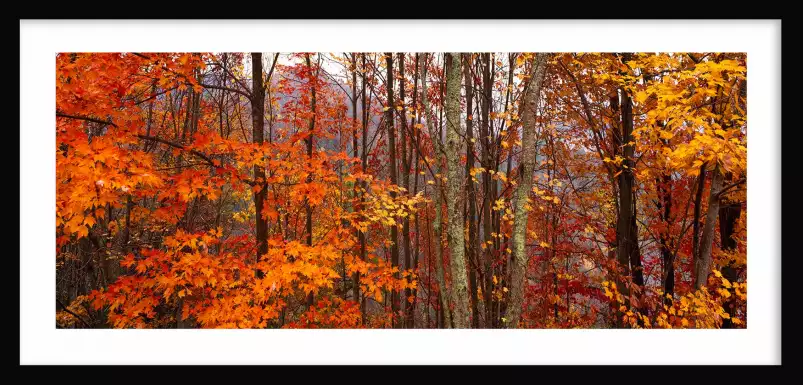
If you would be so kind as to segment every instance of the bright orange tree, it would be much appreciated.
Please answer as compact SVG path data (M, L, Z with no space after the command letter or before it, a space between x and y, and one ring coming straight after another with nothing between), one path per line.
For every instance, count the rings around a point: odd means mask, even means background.
M105 265L119 260L120 272L103 271L107 285L89 294L94 310L102 310L113 327L162 327L182 322L203 327L264 327L283 324L288 316L323 327L354 327L362 325L359 306L343 305L333 285L345 274L361 272L363 293L382 302L382 291L403 290L409 283L396 281L387 262L372 256L364 261L354 257L355 227L394 226L399 217L413 215L421 198L402 193L392 200L388 192L399 190L354 170L357 161L337 147L333 152L316 146L310 155L301 143L312 135L319 144L345 133L344 104L330 85L312 77L303 63L277 67L281 80L269 84L270 94L286 95L287 101L271 96L271 139L261 144L251 143L245 131L224 132L219 117L242 119L248 91L241 88L222 110L203 84L219 72L229 74L236 85L244 63L230 57L224 68L219 56L208 54L60 54L57 60L58 187L57 232L60 258L71 258L64 247L89 238ZM254 258L253 219L257 214L268 220L269 252ZM358 212L348 209L345 185L365 180L367 207ZM304 205L309 205L315 218L311 245L304 241ZM249 195L267 189L263 212L255 213ZM264 180L250 180L249 171L255 164L270 170ZM317 90L317 107L311 112L307 89ZM306 306L306 296L318 296L317 305ZM124 248L115 253L110 242L123 242ZM301 129L314 118L314 131ZM322 311L330 315L326 321L318 318ZM112 210L125 214L111 217Z

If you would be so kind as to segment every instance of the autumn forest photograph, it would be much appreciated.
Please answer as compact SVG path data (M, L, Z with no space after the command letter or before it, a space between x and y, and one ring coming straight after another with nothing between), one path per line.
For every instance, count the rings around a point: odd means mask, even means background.
M651 329L660 328L719 329L747 327L747 53L740 52L60 52L55 55L56 221L55 328L190 329L196 328L299 329Z

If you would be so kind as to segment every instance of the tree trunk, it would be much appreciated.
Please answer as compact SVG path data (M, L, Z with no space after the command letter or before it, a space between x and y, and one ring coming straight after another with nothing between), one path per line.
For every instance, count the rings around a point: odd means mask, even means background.
M388 146L390 161L389 167L391 183L398 186L395 137L394 118L394 110L395 106L393 92L393 57L392 53L386 52L387 75L386 80L387 96L387 106L385 120L388 137ZM394 225L391 228L391 263L393 267L399 267L398 227ZM399 292L394 290L391 294L391 306L393 318L393 327L396 328L403 324L396 321L396 317L398 317L400 308ZM401 274L394 272L394 278L399 279ZM391 197L395 199L397 193L391 192Z
M412 108L414 112L411 118L409 127L413 127L413 131L414 139L412 136L410 142L411 154L410 161L415 165L415 169L412 174L413 178L413 189L411 192L413 196L417 194L418 190L419 174L419 164L418 151L414 151L414 146L420 147L420 134L419 126L415 124L416 118L420 125L420 115L417 111L417 104L419 55L417 53L415 57L413 97L412 104ZM412 301L407 308L406 321L406 328L415 328L415 310L417 299L417 288L406 293L407 297L412 297ZM419 216L416 215L414 224L415 230L415 236L413 249L413 262L412 271L417 272L419 260L420 236L420 227ZM410 163L407 167L408 174L410 170Z
M478 302L476 268L477 264L476 252L478 249L477 244L478 238L476 234L476 197L474 186L473 178L470 173L475 164L473 143L475 142L473 135L473 84L471 66L471 54L463 54L463 58L466 68L464 72L466 99L466 160L465 173L467 181L466 186L466 198L464 206L464 215L467 216L468 228L468 239L465 246L469 263L469 287L472 319L471 320L472 328L479 328L479 323Z
M670 306L674 292L674 279L675 275L674 266L674 254L671 249L670 241L671 217L672 198L671 185L672 179L670 174L665 174L662 178L657 180L658 185L659 197L658 207L661 218L667 228L660 235L660 239L663 268L663 279L664 303Z
M701 220L702 200L705 184L707 163L703 163L700 168L697 184L697 189L695 193L693 227L692 229L693 233L693 249L691 266L692 264L692 281L694 281L694 277L696 277L696 262L699 257L699 251L700 239L699 241Z
M718 165L715 162L711 177L711 183L706 220L703 229L700 242L700 253L699 257L696 261L695 278L694 286L697 291L707 285L707 280L712 268L712 255L715 226L719 212L719 199L718 195L722 187L723 177Z
M461 67L460 55L456 53L449 53L447 57L447 65L450 65L447 77L446 90L446 107L447 130L445 148L445 152L447 160L447 189L446 193L448 220L448 241L450 252L450 263L452 279L452 297L455 305L453 322L456 328L468 328L470 314L466 271L464 235L464 219L458 203L463 181L460 165L460 157L463 141L460 121Z
M449 297L449 293L446 287L445 274L443 266L442 247L442 230L441 226L442 220L441 184L439 179L435 178L434 185L430 196L435 214L433 222L434 244L436 272L436 277L438 285L438 296L441 312L438 316L441 325L447 328L451 325L450 306L451 301ZM432 171L436 176L440 171L441 148L440 138L432 124L432 120L429 114L429 105L427 95L427 56L425 53L422 68L421 83L422 85L421 96L423 111L426 117L426 123L433 144L434 160L432 166Z
M506 315L507 320L506 327L511 328L518 328L524 300L524 286L526 278L526 272L529 260L527 256L525 247L528 212L526 208L529 193L531 189L536 153L535 132L537 111L549 53L537 53L532 64L530 75L530 80L525 91L522 118L522 147L520 173L520 180L516 189L516 194L512 240L512 266L510 288L510 297Z
M351 100L352 104L352 144L353 158L359 158L357 122L357 104L358 100L357 91L357 54L353 52L351 56L352 88ZM353 300L358 303L360 303L360 289L359 285L360 277L360 272L355 272L352 277L353 281ZM353 199L356 203L357 196L359 195L359 184L355 181L353 189ZM360 241L362 232L357 228L355 228L356 236ZM354 212L355 211L363 209L356 204L355 204Z
M362 69L361 93L362 97L361 101L362 127L362 140L361 163L362 171L367 172L367 147L368 149L367 136L368 113L367 106L366 83L367 72L366 59L365 53L361 53ZM360 232L359 240L360 248L360 257L361 261L366 261L366 233ZM359 296L360 306L363 322L364 324L366 317L366 303ZM360 194L360 207L362 208L365 200L364 196L364 192L367 187L367 182L363 181L362 186L363 190Z
M311 163L313 154L313 145L316 115L316 94L315 85L316 79L310 75L311 76L309 80L313 83L310 89L311 95L311 101L310 108L312 112L312 116L309 121L308 128L309 135L306 140L308 162ZM313 210L309 200L305 198L306 220L306 242L308 246L312 246L313 242L313 223L312 216ZM308 307L312 307L314 303L314 295L311 291L308 296L307 303ZM309 54L306 54L305 59L309 71L312 71L311 61ZM306 182L309 183L312 181L312 175L308 175Z
M262 77L263 70L262 65L262 54L258 52L251 53L252 59L252 96L251 100L252 110L252 141L256 144L262 144L264 140L264 94L265 90ZM260 166L254 166L254 187L259 190L254 195L256 214L256 231L257 249L256 262L260 257L268 252L267 235L267 221L262 215L263 207L267 192L265 188L265 170ZM257 270L257 276L262 277L262 272Z
M410 165L408 161L408 143L406 112L404 74L404 53L398 53L399 95L398 105L402 107L400 113L401 135L401 163L402 167L401 184L405 191L409 193L409 187ZM404 269L409 270L411 266L410 233L410 225L409 216L402 219L403 224L402 233L402 243L404 262ZM410 305L409 299L411 295L411 288L405 288L404 297L399 310L403 310L404 317L402 319L400 326L404 327L407 323L406 316L408 313L407 309Z
M492 212L491 208L495 198L495 186L488 171L496 170L491 152L490 127L490 109L493 83L491 78L490 59L490 53L481 53L481 60L483 73L482 78L483 90L480 101L481 115L480 133L482 166L487 171L482 173L483 199L483 220L483 240L486 246L483 256L483 272L485 279L483 283L484 304L486 309L485 324L488 328L496 326L493 310L493 299L492 295L493 285L493 273L492 269L493 255L493 245L496 240L491 235L494 230ZM512 71L509 76L512 80Z
M719 212L719 222L720 238L723 251L731 251L736 249L737 243L733 237L737 221L741 215L741 202L732 202L720 207ZM730 318L724 319L721 328L733 328L734 325L732 321L733 317L736 317L736 297L734 289L729 288L731 295L724 305L724 309L730 316ZM738 272L735 266L731 263L727 263L722 269L722 274L724 278L733 283L738 281Z
M621 89L621 132L620 138L622 146L622 154L624 158L618 179L619 185L619 211L617 227L617 256L619 263L629 271L632 280L640 289L644 284L638 240L638 229L636 223L636 209L634 173L633 174L635 150L634 138L632 134L633 130L632 99L627 90ZM624 54L624 60L627 60L628 55Z

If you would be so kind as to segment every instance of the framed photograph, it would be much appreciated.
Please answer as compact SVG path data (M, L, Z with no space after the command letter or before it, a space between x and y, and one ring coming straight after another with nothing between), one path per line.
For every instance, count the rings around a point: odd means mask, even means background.
M780 364L780 20L732 21L415 20L71 21L21 20L21 244L20 363L34 364ZM653 355L633 348L646 344L661 348Z

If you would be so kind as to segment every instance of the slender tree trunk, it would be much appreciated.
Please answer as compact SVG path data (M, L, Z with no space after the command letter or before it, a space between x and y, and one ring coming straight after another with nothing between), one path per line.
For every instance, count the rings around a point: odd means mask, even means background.
M395 105L393 91L393 57L392 53L386 52L387 75L387 109L385 119L386 127L388 135L388 145L390 161L389 167L391 183L398 186L396 154L395 132L394 123L394 111ZM391 263L393 267L399 267L399 262L398 229L395 225L391 227ZM399 292L394 290L391 295L391 307L393 315L393 327L396 328L404 324L395 320L399 316L400 305ZM399 273L393 273L396 279L400 278ZM391 197L395 199L396 193L391 191Z
M430 231L429 218L425 210L424 225L424 231L426 231L428 240L427 245L427 273L426 296L425 319L426 328L431 328L431 313L430 308L432 305L432 258L433 254L432 247L434 236Z
M664 295L670 298L664 297L664 303L671 306L672 298L674 291L674 281L675 277L673 252L670 243L671 216L672 198L671 184L672 179L670 174L665 174L662 178L657 180L659 195L659 199L658 208L662 219L666 228L660 235L661 252L663 265L663 285Z
M194 92L193 88L188 88L187 95L186 112L184 116L184 122L182 127L180 143L186 143L186 137L188 132L190 128L190 117L192 113L192 107L194 96ZM179 106L179 111L181 110L181 106Z
M367 172L367 134L368 116L367 101L366 86L367 74L366 57L365 53L361 53L362 69L361 96L362 134L361 166L363 172ZM363 263L366 259L366 234L361 231L359 235L360 254L360 258ZM366 316L366 304L360 296L359 299L363 323L365 322ZM362 186L362 191L360 194L360 207L364 207L364 192L367 187L367 182L363 181Z
M419 57L416 53L415 58L413 93L413 98L411 107L414 112L410 122L409 127L413 127L414 140L412 137L410 143L411 154L410 158L411 164L415 164L415 168L412 174L413 178L413 186L412 195L416 195L418 191L419 173L420 168L419 165L418 151L415 151L414 146L420 147L420 126L416 124L416 119L420 123L420 116L417 103L418 81L419 74L418 70L419 64ZM420 240L420 229L419 216L416 214L414 223L415 231L415 236L413 250L413 265L412 272L418 272ZM406 294L408 297L412 297L412 301L408 307L406 316L407 328L415 328L415 309L417 301L417 287ZM407 167L408 173L410 170L410 163Z
M251 53L252 59L252 96L251 100L252 110L252 139L254 144L262 144L264 140L264 95L265 89L262 76L263 71L262 64L262 54L258 52ZM265 188L265 172L263 168L258 165L254 167L254 177L255 187L258 191L254 193L254 198L256 210L256 229L257 249L256 262L260 257L268 252L267 235L267 221L262 215L263 207L267 192ZM257 276L262 277L262 272L257 270Z
M150 100L148 107L147 123L146 132L146 136L150 136L151 134L153 108L153 106L156 98L155 97ZM154 95L156 94L157 87L157 80L153 80L151 88L151 94ZM143 141L143 151L148 152L148 145L149 141Z
M451 301L449 297L449 293L446 287L445 275L443 266L442 247L442 215L441 184L439 179L435 178L432 188L430 198L432 202L435 215L433 221L434 245L436 272L436 277L438 285L438 298L440 305L441 313L437 315L441 325L447 328L451 325L450 306ZM429 106L427 94L427 54L424 54L421 79L421 96L423 112L425 114L427 127L433 144L434 160L432 164L432 170L435 175L439 174L441 159L441 146L440 137L433 126L431 117L429 114Z
M315 82L318 80L310 73L310 80L313 84L310 88L311 98L310 108L312 112L312 116L309 122L308 129L309 135L306 140L308 162L311 163L313 154L313 145L315 125L315 121L317 116L316 111L316 87ZM313 217L312 219L313 210L309 200L305 198L306 224L306 242L308 246L312 246L313 242ZM314 303L314 293L309 293L307 301L308 307L312 307ZM311 73L312 69L311 62L309 54L306 54L305 58L308 69ZM312 182L312 175L307 176L307 183Z
M638 229L636 223L636 207L635 192L636 188L633 174L635 147L633 136L632 98L625 89L620 89L621 97L621 103L620 107L621 121L619 135L614 135L614 148L618 148L621 143L623 160L621 169L618 176L619 208L619 214L617 218L617 258L620 265L628 271L631 279L638 287L642 288L644 283L638 241ZM631 292L624 288L623 294L627 295ZM628 58L629 54L623 54L624 60Z
M715 162L711 177L711 182L706 220L702 232L700 243L700 255L696 262L696 272L694 286L697 291L707 285L707 280L712 268L712 255L715 226L719 212L719 193L722 187L723 177L718 165Z
M397 53L398 64L399 88L399 98L398 103L402 108L400 112L401 136L401 162L402 166L401 185L409 194L409 189L410 167L408 153L408 143L406 112L405 95L404 53ZM411 243L410 236L410 225L409 216L402 219L403 224L402 233L402 243L404 262L404 269L409 270L411 266L411 252L410 247ZM402 310L405 316L400 323L402 328L407 324L406 316L409 312L410 304L411 290L409 287L405 289L404 297L399 310Z
M449 68L447 78L446 105L447 133L445 147L447 162L447 189L446 193L448 218L448 240L450 252L450 262L452 278L452 296L455 306L453 322L456 328L470 328L470 319L469 297L466 271L463 216L458 204L463 181L460 165L460 154L463 142L462 138L463 134L460 126L461 62L460 54L450 53L447 57Z
M358 100L357 91L357 53L352 53L351 57L352 87L352 93L351 97L352 105L352 144L353 158L359 158L358 140L357 105ZM360 273L356 271L353 275L353 300L358 303L360 303L360 289L359 285L360 279ZM357 196L359 195L359 184L355 182L353 190L353 199L356 203ZM356 235L359 241L362 239L362 232L357 228L355 228ZM354 211L360 210L362 209L357 203L355 206Z
M493 249L492 244L497 240L492 237L493 228L492 205L495 199L495 185L492 181L490 171L495 169L491 152L490 127L490 109L492 93L492 83L489 53L481 53L482 72L482 82L483 88L480 101L481 115L480 133L482 164L486 171L482 173L483 199L483 240L486 246L483 259L483 271L485 278L483 292L486 311L485 319L486 327L492 327L497 326L493 314L493 299L492 295L493 285L493 273L492 269L493 255ZM514 76L511 71L510 76Z
M531 189L536 155L535 151L536 145L536 119L541 90L544 79L549 53L537 53L531 67L530 80L524 93L524 98L522 118L522 145L520 173L520 180L516 189L513 232L512 237L512 262L510 299L506 314L508 328L518 328L524 300L524 287L529 259L525 249L528 213L527 206L528 196Z
M742 207L741 202L731 202L721 206L719 211L720 237L723 251L731 251L736 249L737 243L733 237L736 225L741 215ZM734 326L732 319L736 316L737 311L736 306L737 302L735 292L731 287L729 291L731 295L724 305L724 309L731 317L723 320L722 328L733 328ZM730 261L722 269L722 274L725 279L732 283L737 282L739 273Z
M692 283L695 279L697 269L697 265L696 261L700 258L699 250L700 240L699 241L700 233L702 202L703 195L705 184L707 163L703 163L700 168L697 184L697 189L695 193L693 227L692 229L693 233L693 249L691 266L692 264Z
M478 302L476 268L477 264L476 252L478 249L477 244L478 238L476 234L476 197L471 169L474 168L475 161L474 157L473 116L473 84L471 66L472 59L470 54L463 54L463 58L465 66L464 77L466 93L466 108L467 112L466 119L466 160L465 173L467 181L466 186L466 198L464 208L464 215L467 215L468 239L466 244L467 260L470 262L468 267L469 271L469 288L471 304L471 311L472 317L471 322L472 328L479 328L479 323Z
M418 270L420 250L420 225L419 216L416 215L414 224L415 232L413 262L413 270L417 275ZM407 322L407 328L415 328L415 309L417 304L418 290L418 285L411 292L412 301L408 309ZM413 194L417 194L418 186L417 176L414 185ZM416 163L416 173L418 172L419 168ZM415 158L417 162L418 157L416 154Z

